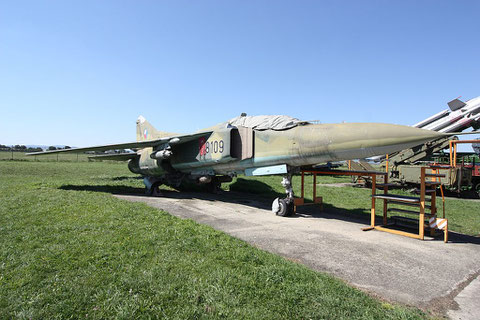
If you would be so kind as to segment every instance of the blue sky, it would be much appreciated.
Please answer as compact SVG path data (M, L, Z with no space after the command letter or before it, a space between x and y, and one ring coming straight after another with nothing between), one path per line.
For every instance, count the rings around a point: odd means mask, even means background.
M445 108L448 101L459 96L468 99L480 96L480 46L479 1L114 1L0 1L0 144L61 144L84 146L135 140L135 119L141 114L160 130L187 133L221 122L245 112L249 114L286 114L306 120L319 120L323 122L381 122L411 125Z

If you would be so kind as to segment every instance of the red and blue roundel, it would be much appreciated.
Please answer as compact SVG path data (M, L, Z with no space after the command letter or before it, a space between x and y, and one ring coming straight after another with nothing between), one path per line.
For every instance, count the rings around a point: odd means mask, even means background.
M147 139L147 133L148 133L146 128L143 133L144 139Z

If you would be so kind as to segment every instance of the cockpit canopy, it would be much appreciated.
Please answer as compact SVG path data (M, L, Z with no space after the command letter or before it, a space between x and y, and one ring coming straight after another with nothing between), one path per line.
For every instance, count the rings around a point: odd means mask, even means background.
M283 115L269 115L247 116L243 115L232 119L227 122L227 126L234 127L244 127L251 128L255 130L284 130L289 129L295 127L299 125L304 125L308 123L307 121L303 121L289 116Z

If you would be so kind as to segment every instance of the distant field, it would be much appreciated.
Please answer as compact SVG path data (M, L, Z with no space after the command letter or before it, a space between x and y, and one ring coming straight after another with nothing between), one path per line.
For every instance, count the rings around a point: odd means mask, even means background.
M88 161L88 154L56 154L37 156L26 156L24 152L20 152L16 151L12 152L0 151L0 160L13 160L34 161L49 162L54 161L58 161L79 162L83 161L84 162Z
M90 162L73 163L63 162L0 161L0 308L0 318L41 319L63 318L106 319L156 318L173 319L223 318L230 319L420 319L427 316L418 310L379 301L326 274L316 272L278 256L262 251L223 233L189 220L182 220L143 204L117 200L110 193L143 193L143 182L128 171L125 164ZM272 183L272 192L277 192L278 177L265 181L259 181L254 185L257 191L265 192L265 182ZM245 179L232 183L233 188L241 186ZM330 189L322 187L319 192L333 194ZM350 188L353 193L367 191Z

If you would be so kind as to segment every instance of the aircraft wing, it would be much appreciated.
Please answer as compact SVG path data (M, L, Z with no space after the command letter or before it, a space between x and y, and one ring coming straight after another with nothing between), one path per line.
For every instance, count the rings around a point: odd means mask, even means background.
M168 137L152 140L142 141L138 141L125 143L104 145L88 147L77 148L56 150L51 150L40 152L27 153L26 155L29 156L50 154L61 153L82 153L88 151L104 151L120 149L134 149L150 147L154 147L159 145L168 143L173 144L177 144L184 143L189 141L194 140L202 136L212 133L212 131L202 132L193 134Z

